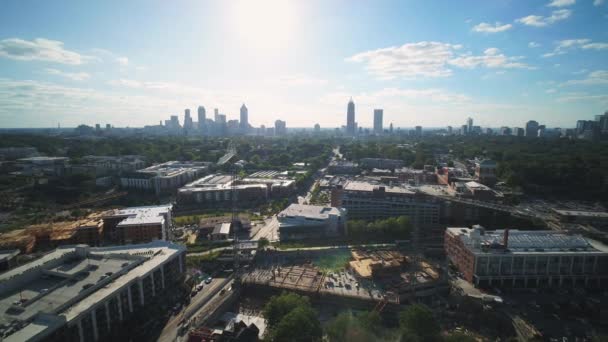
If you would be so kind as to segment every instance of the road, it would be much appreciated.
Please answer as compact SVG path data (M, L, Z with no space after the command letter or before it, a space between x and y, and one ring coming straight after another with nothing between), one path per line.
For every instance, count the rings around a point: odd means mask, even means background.
M203 306L217 293L226 285L228 278L215 278L210 284L206 284L202 290L191 300L190 304L175 315L171 317L165 326L158 340L164 342L172 342L176 340L178 336L178 328L182 320L187 320Z
M252 240L258 240L262 238L266 238L270 242L274 242L279 241L279 236L278 232L279 224L278 219L274 216L265 222L266 224L256 232L254 236L251 237Z

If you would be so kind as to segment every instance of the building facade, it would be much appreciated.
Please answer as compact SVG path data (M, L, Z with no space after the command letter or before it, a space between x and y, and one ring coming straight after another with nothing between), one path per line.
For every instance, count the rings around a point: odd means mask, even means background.
M444 243L445 252L452 263L462 272L464 279L479 287L508 287L517 288L576 287L601 288L607 286L608 274L608 250L605 245L578 235L569 235L553 231L523 231L506 229L486 232L480 225L472 228L446 228Z
M379 135L383 133L383 109L374 109L374 133Z
M292 204L290 206L278 214L277 218L279 222L279 235L281 241L311 239L317 239L321 238L343 236L347 235L346 216L346 209L331 207L308 205Z
M125 335L129 335L123 323L138 315L145 315L148 305L154 306L182 281L185 268L185 247L164 241L149 244L93 248L83 245L60 248L38 259L0 275L0 306L7 309L0 312L0 337L5 341L29 341L76 342L109 340L112 333L122 330ZM129 325L128 329L140 328Z
M170 161L165 163L154 165L147 168L123 175L120 180L122 187L137 189L148 191L153 191L157 194L171 192L185 184L194 180L206 173L209 167L210 163L204 162L186 162Z

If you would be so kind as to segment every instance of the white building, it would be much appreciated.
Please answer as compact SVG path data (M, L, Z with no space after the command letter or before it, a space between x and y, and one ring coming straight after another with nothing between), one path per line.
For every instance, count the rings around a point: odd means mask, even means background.
M334 237L347 234L346 221L346 210L339 208L309 205L291 204L290 206L278 214L277 218L279 222L279 234L281 240L296 240L313 238Z
M132 173L121 176L121 185L126 188L131 188L149 191L153 191L158 194L173 191L185 184L194 180L206 173L209 167L210 163L206 162L186 162L171 161L155 165Z
M148 244L91 248L85 244L59 248L35 260L0 275L0 326L0 338L4 341L76 341L80 342L107 340L111 332L123 328L122 322L130 319L155 298L169 294L177 285L185 269L185 247L163 241Z

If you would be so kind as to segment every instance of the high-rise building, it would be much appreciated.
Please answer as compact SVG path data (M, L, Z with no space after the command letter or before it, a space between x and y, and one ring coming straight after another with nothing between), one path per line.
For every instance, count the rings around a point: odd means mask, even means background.
M417 137L421 137L422 135L422 126L416 126L415 129L415 133Z
M355 105L352 99L353 98L351 98L347 106L347 120L346 131L348 135L354 135L356 134L355 113Z
M539 123L537 121L531 120L526 123L525 134L526 137L536 137L538 134Z
M188 130L193 128L193 122L190 113L190 109L185 109L184 124L184 129L186 129Z
M374 109L374 133L378 134L382 134L383 132L383 109Z
M172 115L170 118L170 129L179 129L180 127L180 125L179 120L177 115Z
M473 118L469 117L467 120L467 134L472 134L473 132Z
M204 131L206 126L206 111L204 106L199 106L198 109L198 126L199 130Z
M392 134L393 132L393 123L390 123L389 129L389 133Z
M277 136L281 136L286 135L286 122L281 120L276 120L275 123L275 135Z
M245 133L247 132L249 128L248 115L248 110L244 103L240 109L240 128L243 133Z
M314 126L314 131L315 133L319 133L320 131L320 127L319 123L316 123Z
M447 126L447 134L450 134L451 135L453 131L453 130L452 126Z
M217 108L215 108L214 111L214 121L217 122L218 120L219 113L219 109Z

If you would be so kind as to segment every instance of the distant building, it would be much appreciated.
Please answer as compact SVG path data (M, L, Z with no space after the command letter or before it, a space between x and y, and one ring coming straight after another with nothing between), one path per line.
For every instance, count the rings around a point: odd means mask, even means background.
M85 245L79 245L59 248L37 259L0 275L0 305L3 309L0 315L0 336L5 341L48 341L52 342L75 341L99 341L112 340L113 333L120 332L122 336L129 335L128 329L141 329L134 322L145 322L144 318L135 316L145 314L149 305L158 305L159 301L168 300L182 280L185 269L185 246L160 241L149 244L92 248Z
M22 169L21 174L26 176L51 177L60 177L66 175L69 165L69 158L65 157L50 157L41 156L37 157L23 158L17 160L17 165Z
M343 208L347 210L350 219L354 219L373 220L399 216L407 216L413 224L417 224L421 226L435 226L439 224L440 210L440 202L430 197L407 189L402 187L381 185L360 181L349 181L343 187L342 191L332 192L332 203L341 203ZM342 197L334 202L333 194Z
M248 114L248 110L244 103L241 107L240 110L240 129L242 133L247 133L249 129Z
M355 105L352 99L353 98L351 98L347 106L347 118L346 131L347 135L354 136L356 133L355 109Z
M206 130L206 119L207 121L206 114L206 110L204 106L199 106L197 111L198 117L198 128L201 132L205 132Z
M525 134L526 137L536 137L538 136L538 132L539 124L537 121L531 120L526 123Z
M483 227L477 226L473 228L446 228L444 241L445 251L451 262L462 272L465 279L476 286L483 287L536 288L558 287L577 288L605 288L608 284L608 251L605 245L585 238L579 235L569 235L553 231L530 231L508 230L484 231Z
M383 110L381 109L374 109L374 133L377 134L382 134L383 132Z
M287 134L286 122L281 120L276 120L275 123L275 127L274 132L276 136L283 136Z
M512 132L511 128L504 126L500 128L499 134L502 136L507 136L512 134Z
M475 178L481 183L489 186L493 186L497 182L497 178L496 173L497 166L496 162L488 159L483 160L475 162Z
M130 173L122 175L120 180L122 187L129 188L139 189L147 191L153 191L157 194L170 192L191 181L198 178L207 172L210 163L206 162L186 162L171 161L164 163L155 165Z
M327 168L327 173L332 175L351 174L358 174L360 171L358 164L349 161L337 160L332 160Z
M111 174L115 173L117 174L125 172L133 172L137 170L142 169L145 165L144 157L137 155L111 156L96 156L90 155L82 158L85 164L94 166L97 175Z
M415 129L415 135L418 137L422 137L422 126L416 126Z
M522 128L518 127L514 127L512 130L512 133L514 136L521 137L525 136L525 130Z
M22 158L33 157L38 155L38 150L34 147L6 147L4 148L0 148L0 160L12 160Z
M608 227L608 212L598 211L577 210L561 209L552 209L557 216L560 222L565 223L570 223L586 225L592 225L599 228L604 228Z
M190 109L185 109L184 124L184 129L189 130L193 129L193 121L190 113Z
M400 168L404 166L404 161L395 159L377 158L362 158L360 161L360 166L367 169L377 168L380 169L393 169Z
M473 134L473 118L469 117L466 124L467 126L467 134Z
M159 205L157 206L151 206L135 207L113 210L104 214L103 219L103 223L104 239L112 243L124 244L141 243L159 240L167 240L170 232L170 227L172 223L172 205Z
M332 207L317 206L311 205L290 204L290 206L278 214L277 218L279 222L279 233L281 241L291 240L314 239L329 237L336 237L342 235L347 235L346 228L346 210Z
M320 127L319 123L316 123L314 126L314 131L315 133L319 133L320 131Z

